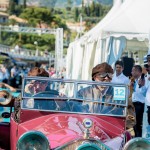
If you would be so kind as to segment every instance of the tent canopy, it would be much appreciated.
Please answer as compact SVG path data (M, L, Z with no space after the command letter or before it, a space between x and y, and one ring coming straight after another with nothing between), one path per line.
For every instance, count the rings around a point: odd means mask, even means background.
M124 36L129 34L135 37L137 37L137 34L141 34L145 35L146 38L148 38L148 35L150 31L150 16L149 18L150 10L150 0L126 0L122 5L122 7L118 12L113 18L110 24L106 25L103 29L103 31L108 33L110 32L114 33L119 34L119 36L125 35Z

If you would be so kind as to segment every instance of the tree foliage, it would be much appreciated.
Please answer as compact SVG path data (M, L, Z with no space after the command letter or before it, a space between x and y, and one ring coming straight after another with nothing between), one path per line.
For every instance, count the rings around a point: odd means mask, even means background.
M74 15L75 21L79 20L79 16L81 16L78 14L82 14L83 20L84 21L86 22L86 30L89 30L97 23L107 14L111 7L112 6L106 6L102 5L99 3L97 3L93 1L91 5L86 5L85 6L84 1L82 1L82 7L80 8L74 8Z
M17 15L17 16L21 13L23 9L21 5L18 4L18 0L10 0L9 3L8 13L11 15Z
M72 6L73 1L71 0L67 0L67 5L66 9L70 11Z
M14 0L10 0L9 2L9 6L8 13L10 14L14 14L15 12L15 4Z
M37 47L34 44L35 41L39 42L38 43L38 48L39 50L43 50L44 51L46 48L49 51L54 51L55 49L55 39L54 35L44 34L40 36L36 34L29 34L31 33L25 34L26 33L21 34L21 39L19 39L19 35L18 33L14 33L2 32L1 35L1 39L0 43L6 45L10 46L15 47L16 44L18 44L21 46L19 47L30 49L34 49ZM43 49L44 47L45 49Z
M67 28L65 21L60 18L59 16L54 14L54 10L53 9L41 8L27 8L25 9L24 9L23 13L21 13L20 17L25 19L28 20L29 26L33 26L34 27L38 24L40 28L43 23L44 23L48 25L49 27L53 27L58 28L56 27L63 28L64 28L65 31Z
M24 9L23 13L21 13L20 17L25 19L29 21L30 24L31 22L31 25L36 24L34 23L39 24L40 27L42 23L44 23L49 24L53 21L54 17L50 9L42 8L27 8L25 9Z
M101 3L95 3L94 0L90 6L89 5L87 6L82 5L82 9L84 13L85 16L92 17L100 17L106 15L110 9L110 6L106 6L99 4Z
M75 11L75 21L78 21L79 15L79 10L76 6Z

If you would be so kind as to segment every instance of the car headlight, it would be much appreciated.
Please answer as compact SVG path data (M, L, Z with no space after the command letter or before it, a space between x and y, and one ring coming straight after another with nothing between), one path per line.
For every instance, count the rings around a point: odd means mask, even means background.
M48 140L44 134L38 131L31 131L24 133L19 139L17 145L17 150L48 150L50 149L50 145Z
M13 98L12 95L7 91L3 90L1 91L0 92L0 104L3 106L9 105L11 102Z
M125 145L123 149L124 150L149 150L150 148L150 142L146 139L139 137L135 138L134 138L128 141Z
M86 142L76 148L76 150L89 150L87 149L91 150L89 149L94 150L102 150L99 146L93 143Z

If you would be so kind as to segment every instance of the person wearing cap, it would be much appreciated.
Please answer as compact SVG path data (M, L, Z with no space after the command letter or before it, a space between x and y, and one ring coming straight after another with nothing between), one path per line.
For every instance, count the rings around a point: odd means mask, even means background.
M94 99L99 100L97 99L101 100L105 99L105 102L111 102L112 98L112 96L113 88L108 87L104 86L93 85L82 89L78 91L77 96L80 98L85 98L83 99L90 98ZM104 63L99 64L95 66L92 70L92 79L93 81L102 82L111 82L113 73L113 69L112 68L108 63L104 62ZM107 111L108 113L113 107L114 106L110 106L109 109L103 106L99 103L95 103L86 101L85 100L82 104L83 107L86 108L87 111L91 113L103 113Z
M47 87L47 83L43 84L35 83L31 83L26 85L24 91L25 89L26 96L30 96L34 93L35 95L35 92L40 91L45 91L46 87ZM32 68L28 73L28 76L34 76L45 77L49 77L49 74L45 69L37 67ZM14 116L16 121L19 121L20 115L20 107L22 99L21 95L19 96L15 99L14 108L14 110L15 116ZM37 99L35 103L34 99L29 99L25 101L23 101L23 106L29 108L33 107L32 108L34 107L34 104L36 108L41 107L41 104L40 106L38 101ZM42 105L46 105L48 104L44 104Z
M112 79L112 82L117 83L128 84L129 86L130 81L128 77L127 77L123 74L124 66L123 62L118 60L115 62L115 72Z
M45 91L48 85L48 82L46 81L40 81L42 82L38 81L32 81L31 83L26 85L24 91L25 89L25 93L27 93L31 95L33 94L37 94L36 93ZM42 68L35 67L33 68L28 72L28 76L36 76L45 77L49 77L49 74L46 70Z
M28 99L25 101L23 101L23 106L28 108L41 109L47 109L54 110L56 109L67 110L69 109L68 106L65 101L55 100L46 100L42 103L41 104L41 100L37 99L37 100L30 98L32 99ZM48 85L48 81L45 80L41 81L37 80L35 81L31 81L31 83L27 84L24 89L26 96L33 96L33 94L36 94L40 92L49 91L53 92L54 94L58 94L59 97L59 92L55 90L50 89L50 87ZM35 76L42 77L49 77L49 73L43 68L35 67L28 72L28 76L37 77ZM15 116L15 120L18 121L19 121L20 108L21 100L22 100L21 95L15 99L15 104L14 102L15 107L14 108Z
M146 92L146 96L145 103L147 107L147 111L148 121L147 132L147 136L150 137L150 54L148 54L147 57L147 66L146 64L147 73L145 85L147 90Z

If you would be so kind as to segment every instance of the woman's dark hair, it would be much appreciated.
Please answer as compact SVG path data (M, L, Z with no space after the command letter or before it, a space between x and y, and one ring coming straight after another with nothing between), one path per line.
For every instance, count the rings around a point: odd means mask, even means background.
M37 67L32 68L28 73L28 76L38 76L45 77L49 77L49 74L45 69Z
M139 65L134 65L133 67L140 72L142 72L142 67Z

